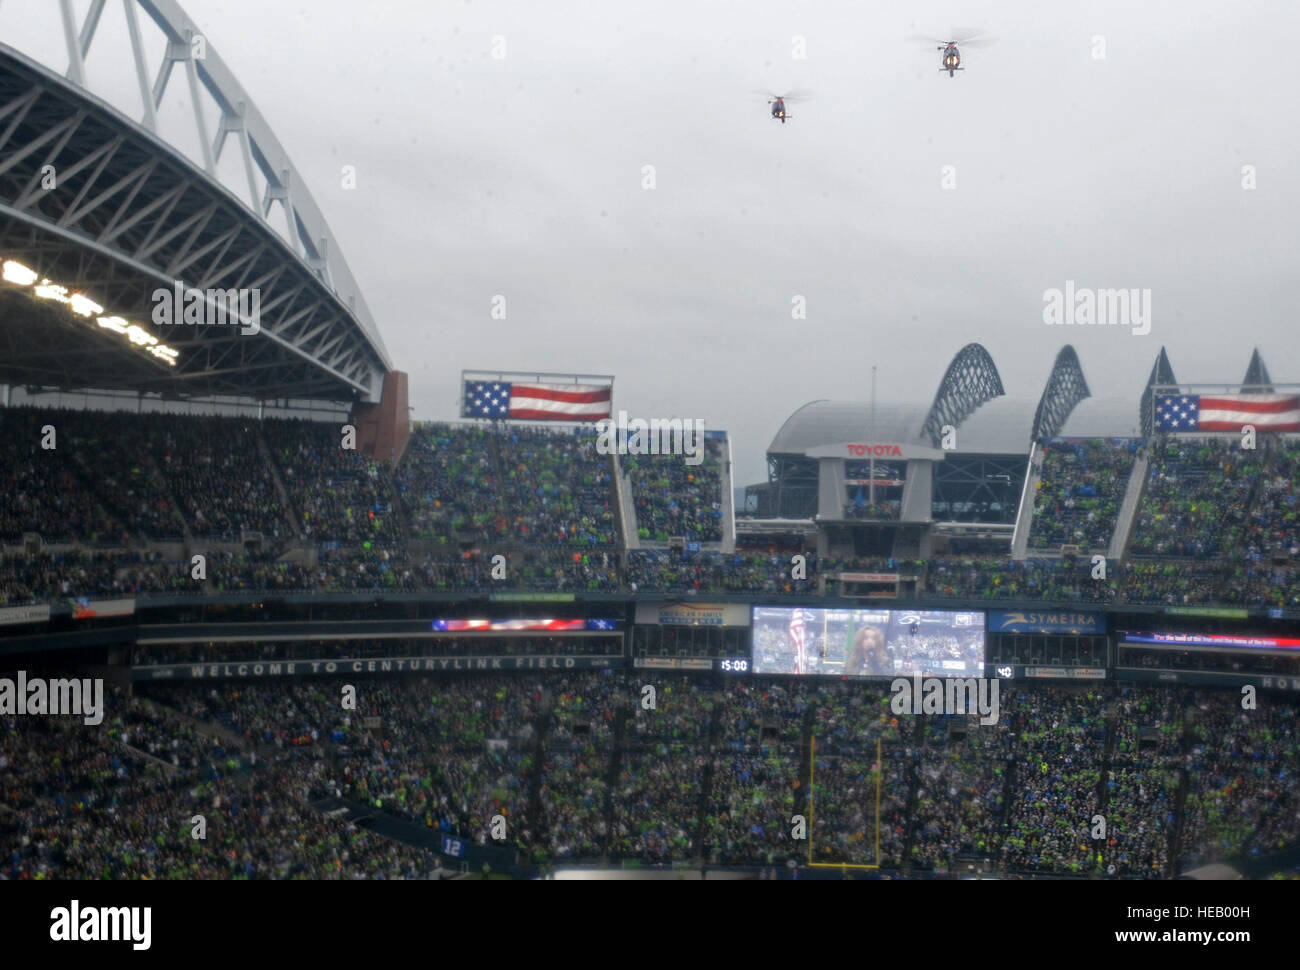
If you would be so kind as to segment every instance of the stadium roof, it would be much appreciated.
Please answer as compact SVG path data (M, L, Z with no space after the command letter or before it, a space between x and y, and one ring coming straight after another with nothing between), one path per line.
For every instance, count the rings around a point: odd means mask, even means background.
M994 363L983 346L972 342L957 352L930 407L920 404L877 404L873 422L871 404L825 400L812 401L791 414L768 447L768 455L806 454L812 448L852 442L915 444L940 447L938 433L944 423L957 427L955 454L1014 455L1027 453L1035 437L1125 437L1139 433L1138 401L1122 398L1091 398L1075 349L1067 344L1059 351L1039 399L1006 396ZM1262 360L1252 357L1252 368L1262 372Z
M0 255L52 285L91 303L96 311L78 317L49 298L33 299L36 284L0 287L0 381L34 388L136 390L187 399L229 395L262 399L374 400L390 363L379 332L323 216L268 124L210 44L201 58L192 52L191 41L201 33L174 0L127 0L128 19L140 8L157 25L168 45L156 80L136 71L147 111L139 122L87 88L83 62L100 19L101 1L79 25L70 19L71 4L61 7L72 63L50 67L0 43ZM226 292L257 293L259 328L231 326L163 326L150 320L157 294L178 282L205 294L209 310L219 306ZM214 127L193 104L203 164L194 162L157 127L155 112L164 95L180 94L188 79L190 92L205 91L220 112ZM242 155L246 197L221 183L216 170L223 146ZM171 366L140 348L150 342L175 355ZM280 235L268 217L272 211L285 214L289 233ZM118 58L117 65L130 80L131 58ZM42 173L58 172L57 189L49 188ZM142 52L134 27L131 32L138 63Z
M921 429L930 409L926 404L895 405L878 403L876 410L875 433L871 433L871 407L869 403L820 400L805 405L789 417L768 448L769 454L802 454L817 446L857 441L908 443L931 446ZM988 454L1023 454L1029 451L1030 433L1037 404L1035 399L1000 397L985 403L961 424L957 436L957 453ZM1130 404L1129 410L1135 413L1135 406Z
M817 400L803 406L788 418L771 443L767 452L775 454L802 454L817 446L848 442L874 440L900 443L929 444L922 436L922 426L929 409L926 405L877 405L874 421L874 431L870 403Z
M877 405L876 435L869 434L871 408L868 403L821 400L808 403L790 416L769 445L768 454L802 454L814 447L845 442L874 440L902 443L929 444L920 431L928 410L927 405ZM1038 401L1020 396L995 398L982 406L961 424L957 436L956 454L1023 454L1029 451L1032 426ZM1058 437L1127 437L1140 434L1138 402L1127 398L1086 398L1077 404L1058 433Z
M1139 403L1131 399L1116 397L1104 398L1088 398L1078 404L1058 433L1059 437L1093 438L1098 437L1127 437L1140 435Z
M1030 448L1032 425L1039 401L1032 398L1003 396L989 401L968 417L958 428L955 452L981 454L1027 454Z

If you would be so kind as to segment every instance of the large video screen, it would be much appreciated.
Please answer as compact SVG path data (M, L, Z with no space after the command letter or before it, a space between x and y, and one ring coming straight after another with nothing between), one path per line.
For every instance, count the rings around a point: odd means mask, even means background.
M755 607L752 616L753 646L753 669L755 673L831 676L893 677L901 676L982 677L985 671L985 616L979 612L769 607Z

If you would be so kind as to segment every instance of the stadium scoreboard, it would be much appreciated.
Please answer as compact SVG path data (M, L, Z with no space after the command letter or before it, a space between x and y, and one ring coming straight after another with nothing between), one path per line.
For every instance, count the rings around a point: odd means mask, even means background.
M752 615L752 671L758 674L788 674L802 676L896 677L900 676L979 677L985 676L985 613L976 611L857 608L754 607Z
M631 663L634 668L663 670L702 671L714 670L725 674L747 674L753 672L753 665L750 657L737 655L720 658L686 657L635 657Z

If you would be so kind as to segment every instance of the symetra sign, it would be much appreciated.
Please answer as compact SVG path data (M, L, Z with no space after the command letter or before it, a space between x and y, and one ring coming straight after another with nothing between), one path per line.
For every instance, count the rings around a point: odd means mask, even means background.
M1103 614L1079 612L1025 612L994 610L989 613L988 629L992 632L1051 634L1055 633L1079 635L1106 632Z

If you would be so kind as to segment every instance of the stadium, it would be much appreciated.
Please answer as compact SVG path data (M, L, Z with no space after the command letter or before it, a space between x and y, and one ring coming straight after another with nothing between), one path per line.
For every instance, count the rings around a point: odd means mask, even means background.
M176 2L127 0L130 43L143 52L145 26L167 42L157 80L138 70L145 105L161 105L169 79L217 114L195 110L205 161L196 162L159 133L152 112L126 114L87 88L82 68L103 4L78 23L64 7L71 67L45 64L0 42L0 792L0 880L607 878L644 877L1174 880L1180 878L1295 878L1300 872L1300 485L1300 382L1286 382L1293 364L1226 340L1212 382L1181 382L1164 347L1129 395L1094 398L1087 377L1106 360L1065 341L1040 354L1041 385L1008 392L992 352L977 340L956 346L934 394L882 401L809 400L771 430L764 481L738 480L734 437L709 427L697 456L600 447L596 422L618 411L614 376L462 367L459 417L412 420L408 386L307 182L235 76ZM980 680L996 708L898 713L896 682ZM175 294L168 321L158 320L159 291ZM236 189L218 175L233 158Z

